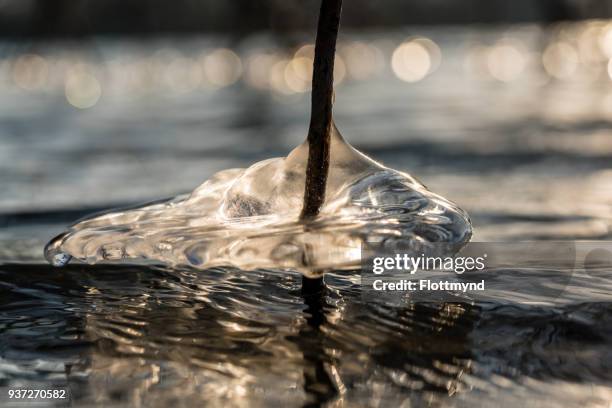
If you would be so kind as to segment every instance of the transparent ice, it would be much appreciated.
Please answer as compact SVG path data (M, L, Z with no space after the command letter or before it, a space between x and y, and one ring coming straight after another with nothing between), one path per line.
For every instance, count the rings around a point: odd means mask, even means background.
M147 260L170 265L187 265L201 269L224 265L243 269L266 268L297 270L309 277L319 276L327 270L359 268L362 247L400 248L417 253L441 244L447 252L454 253L470 240L471 232L470 220L465 212L449 201L433 193L408 174L385 167L356 150L346 142L334 126L331 139L331 153L326 198L318 218L306 222L298 221L303 199L308 146L306 142L291 151L287 157L264 160L246 169L232 169L219 172L188 195L136 208L114 211L81 220L46 245L45 257L56 266L63 266L74 258L90 263L106 261Z

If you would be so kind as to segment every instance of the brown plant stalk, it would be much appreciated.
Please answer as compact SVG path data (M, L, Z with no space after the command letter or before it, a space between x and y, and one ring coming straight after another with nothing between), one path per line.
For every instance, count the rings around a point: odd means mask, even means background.
M322 0L319 17L315 48L312 85L311 114L307 140L309 146L304 198L300 219L305 220L317 217L325 199L327 181L330 162L330 141L333 122L332 114L333 98L333 75L337 36L339 28L342 0Z

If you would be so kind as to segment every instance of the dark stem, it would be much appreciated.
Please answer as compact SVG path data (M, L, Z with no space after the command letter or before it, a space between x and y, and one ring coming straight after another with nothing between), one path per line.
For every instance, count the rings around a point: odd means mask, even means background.
M342 0L322 0L316 38L312 86L311 115L307 141L309 146L303 206L299 219L306 220L317 217L324 202L329 168L331 131L333 124L332 114L333 96L333 77L336 43L339 26ZM306 393L316 399L310 402L305 406L319 406L332 399L336 394L333 384L326 371L323 357L324 353L319 326L325 321L323 307L325 294L323 278L308 278L304 276L302 280L302 292L307 308L307 320L309 329L300 334L300 343L303 347L305 360L311 363L304 373L304 385Z
M326 185L329 167L330 153L330 140L332 125L333 86L333 77L336 43L340 20L342 0L322 0L320 12L316 39L312 86L311 115L308 136L309 149L303 206L300 219L309 219L317 216L325 199Z

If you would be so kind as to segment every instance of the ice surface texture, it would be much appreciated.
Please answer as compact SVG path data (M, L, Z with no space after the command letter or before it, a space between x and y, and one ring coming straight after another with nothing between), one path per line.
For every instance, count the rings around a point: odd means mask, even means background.
M454 253L467 243L471 235L471 227L468 215L454 204L430 191L408 174L384 167L350 146L334 127L331 139L331 153L326 198L318 218L307 222L298 221L303 199L308 147L306 142L296 148L285 158L274 158L259 162L246 169L232 169L219 172L188 195L180 196L167 201L95 216L78 222L50 242L45 249L45 257L56 266L65 265L73 257L89 263L126 260L150 260L172 265L188 265L200 269L224 265L245 269L266 268L297 270L309 277L321 276L326 270L355 268L360 266L362 245L370 247L381 246L419 253L429 246L440 248L441 243L448 253Z

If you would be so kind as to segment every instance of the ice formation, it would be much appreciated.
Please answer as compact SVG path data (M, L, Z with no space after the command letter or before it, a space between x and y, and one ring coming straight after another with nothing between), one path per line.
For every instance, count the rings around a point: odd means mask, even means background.
M430 191L408 174L388 168L367 157L347 144L334 126L331 139L331 153L326 199L317 219L305 222L298 220L303 199L308 147L306 142L294 149L287 157L264 160L246 169L232 169L219 172L188 195L179 196L164 202L111 212L81 220L46 245L45 257L56 266L63 266L73 258L88 262L149 260L171 265L187 265L201 269L225 265L244 269L267 268L296 270L310 277L319 276L327 270L356 268L360 266L362 246L399 246L419 251L430 245L444 244L448 252L454 253L467 243L471 235L471 227L468 215L454 204Z

